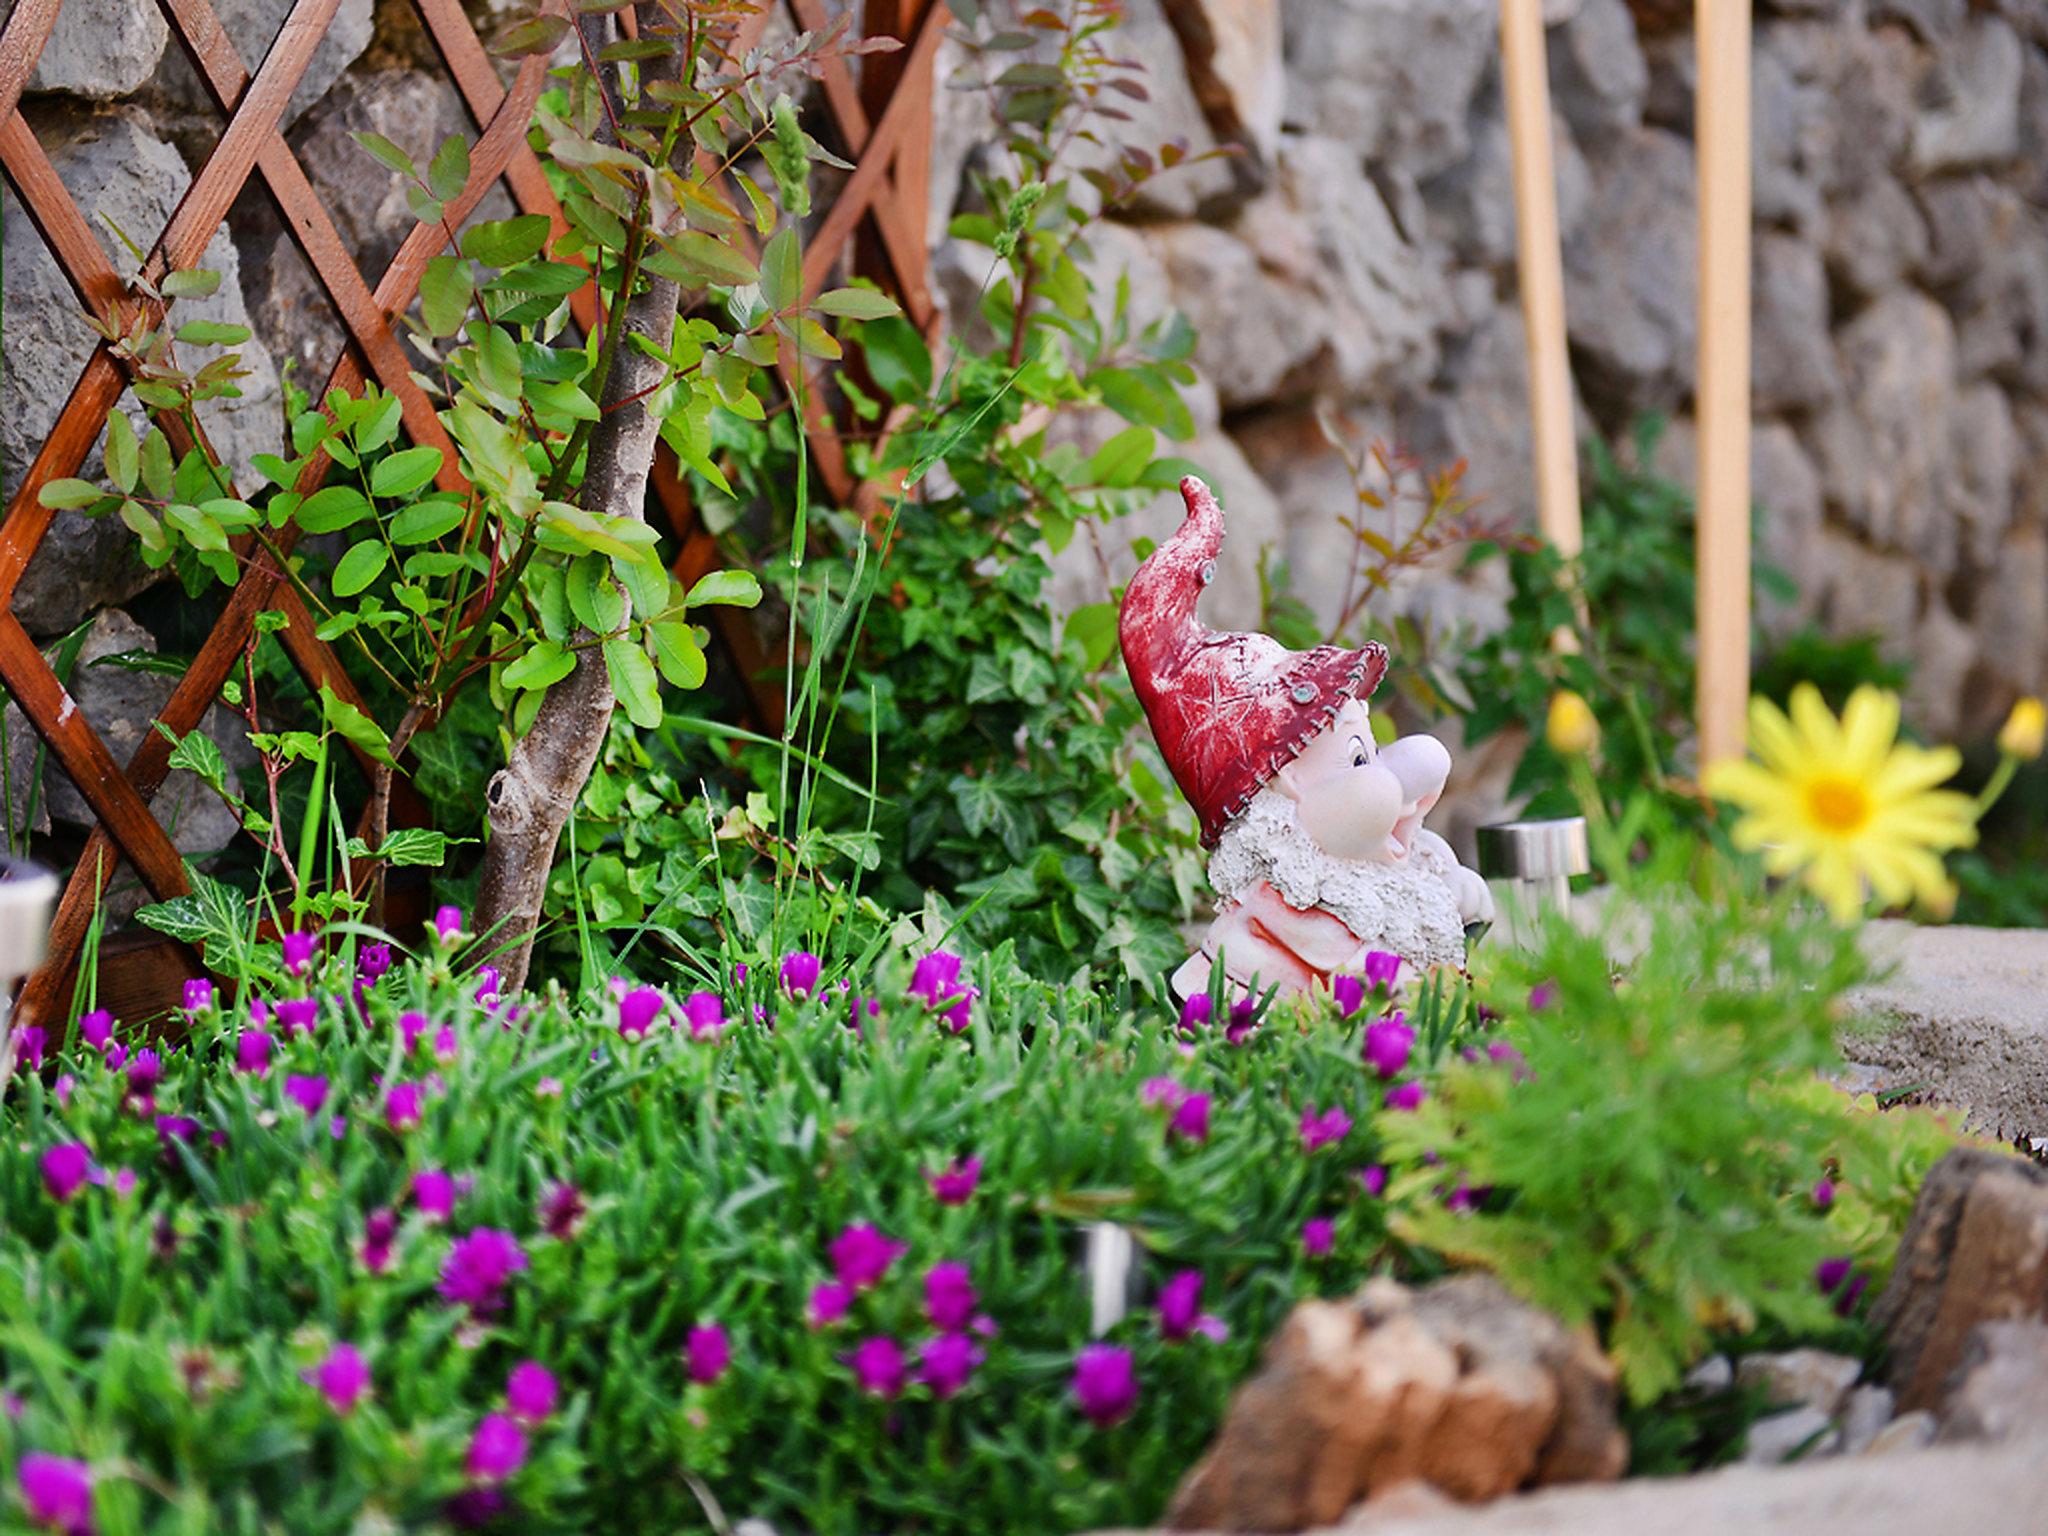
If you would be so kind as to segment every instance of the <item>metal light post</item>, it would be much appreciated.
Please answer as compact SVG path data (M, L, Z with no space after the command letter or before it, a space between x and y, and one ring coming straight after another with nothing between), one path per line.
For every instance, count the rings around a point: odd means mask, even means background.
M13 1072L17 1041L10 1021L15 987L42 962L59 885L54 875L40 867L23 861L0 858L0 1096L4 1094Z
M1581 817L1503 822L1479 828L1477 837L1480 873L1496 885L1497 903L1502 911L1508 943L1520 949L1533 944L1546 912L1569 908L1571 877L1591 870L1585 818Z

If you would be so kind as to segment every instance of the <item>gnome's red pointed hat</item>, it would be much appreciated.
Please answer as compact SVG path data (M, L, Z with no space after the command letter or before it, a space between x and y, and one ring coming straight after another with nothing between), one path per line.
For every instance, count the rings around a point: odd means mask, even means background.
M1128 672L1168 767L1200 819L1202 844L1214 847L1225 826L1352 698L1370 696L1387 670L1386 649L1374 642L1356 650L1327 645L1295 653L1267 635L1212 631L1196 617L1197 599L1214 577L1224 530L1224 513L1203 481L1190 476L1180 486L1187 510L1184 523L1137 569L1119 611L1119 640Z

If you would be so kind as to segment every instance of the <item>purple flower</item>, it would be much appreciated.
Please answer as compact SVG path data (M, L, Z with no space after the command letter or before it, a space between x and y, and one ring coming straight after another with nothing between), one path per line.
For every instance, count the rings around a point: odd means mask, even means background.
M982 1158L976 1156L956 1160L944 1170L926 1170L924 1176L934 1196L942 1205L957 1206L965 1204L975 1194L983 1164Z
M416 1128L422 1118L424 1091L421 1085L413 1082L398 1082L391 1086L386 1096L385 1113L386 1123L393 1131L403 1133Z
M1207 992L1192 995L1183 1003L1179 1017L1179 1028L1182 1035L1193 1036L1213 1021L1214 1001Z
M46 1031L41 1025L22 1026L16 1033L17 1049L17 1061L29 1071L39 1071L43 1064L46 1042Z
M1814 1273L1816 1287L1824 1294L1833 1294L1850 1275L1854 1261L1848 1256L1836 1256L1823 1259L1817 1266Z
M1388 1179L1388 1169L1382 1165L1370 1165L1357 1171L1355 1177L1362 1188L1370 1197L1377 1198L1383 1195Z
M127 1091L130 1095L141 1097L151 1094L161 1081L163 1073L161 1058L155 1049L142 1048L126 1061L125 1072Z
M1200 1306L1203 1278L1198 1270L1189 1269L1178 1272L1161 1287L1157 1310L1161 1337L1169 1341L1178 1341L1197 1333L1218 1341L1228 1338L1228 1329L1219 1318L1202 1312Z
M392 952L388 944L381 942L372 942L364 945L358 950L356 972L358 980L367 985L373 984L391 969L393 961Z
M527 1255L509 1232L491 1228L479 1228L454 1242L443 1264L437 1291L445 1301L469 1307L473 1314L484 1317L501 1309L504 1303L503 1289L513 1275L528 1268Z
M1813 1186L1811 1199L1816 1208L1825 1211L1832 1206L1835 1196L1835 1186L1832 1180L1824 1177Z
M436 912L431 921L431 929L435 940L441 947L450 947L460 942L464 937L463 914L459 908L453 905L443 905Z
M201 1130L200 1122L190 1117L166 1114L156 1116L155 1126L166 1149L173 1140L191 1142L197 1138Z
M465 1461L466 1474L475 1482L488 1485L500 1484L518 1472L526 1461L528 1450L527 1434L510 1415L494 1412L484 1416L473 1433Z
M366 1269L373 1274L381 1274L389 1268L399 1219L394 1211L387 1207L374 1210L366 1217L362 1253L362 1260Z
M1138 1385L1132 1352L1127 1348L1097 1343L1084 1347L1077 1357L1071 1384L1072 1393L1082 1413L1099 1427L1106 1428L1123 1419L1136 1404Z
M1366 993L1365 984L1360 978L1346 974L1339 974L1332 977L1332 993L1340 1018L1348 1018L1362 1006Z
M808 999L817 987L821 972L821 962L818 956L808 951L796 951L784 955L779 968L779 983L785 993L796 1000Z
M640 987L626 992L619 999L618 1033L629 1042L643 1039L660 1017L666 1005L660 992L652 988Z
M323 1395L335 1412L346 1416L368 1395L372 1384L371 1373L362 1355L353 1344L343 1343L336 1345L318 1365L304 1373L304 1379Z
M967 1264L956 1261L948 1261L931 1266L925 1277L925 1302L927 1315L933 1326L942 1331L957 1331L966 1328L972 1318L977 1297Z
M807 1324L814 1331L841 1320L851 1306L855 1293L852 1287L838 1282L823 1282L813 1288L807 1305Z
M975 988L960 985L959 977L963 964L961 957L945 951L935 951L917 960L907 992L910 997L921 1000L929 1010L940 1012L944 1025L954 1033L962 1033L968 1028L970 1006L978 994Z
M453 1062L459 1053L459 1039L453 1025L445 1024L436 1032L432 1049L436 1061L445 1065Z
M1401 957L1394 953L1382 951L1370 951L1363 961L1363 974L1365 983L1371 988L1391 991L1398 976L1402 963Z
M1168 1134L1192 1141L1205 1142L1210 1132L1211 1095L1204 1092L1190 1092L1185 1095L1174 1110L1168 1126Z
M406 1010L400 1014L397 1021L403 1037L403 1051L409 1055L416 1047L419 1040L428 1027L428 1020L424 1014L416 1010Z
M1171 1078L1163 1077L1154 1077L1146 1080L1141 1086L1140 1093L1141 1104L1149 1108L1164 1108L1170 1110L1177 1108L1186 1096L1186 1090Z
M1558 992L1557 984L1553 981L1546 981L1533 988L1529 995L1528 1004L1532 1012L1543 1012L1555 1003Z
M1242 998L1231 1005L1229 1020L1225 1030L1226 1042L1232 1045L1242 1044L1256 1028L1258 1023L1258 1002L1252 998Z
M60 1203L67 1203L91 1176L93 1164L89 1149L82 1142L58 1143L45 1150L40 1161L40 1170L46 1190L53 1199Z
M284 934L282 940L283 961L289 975L298 976L312 960L318 949L318 938L313 932L295 931Z
M182 996L183 1007L187 1014L194 1017L211 1009L214 1002L214 986L208 978L189 978L183 983Z
M1390 1088L1385 1095L1384 1104L1387 1109L1395 1111L1413 1111L1423 1103L1427 1095L1423 1083L1411 1080Z
M558 1399L558 1387L554 1375L540 1362L529 1359L514 1367L508 1378L506 1389L507 1408L514 1418L527 1424L538 1425L553 1413Z
M287 1075L284 1086L285 1095L309 1116L316 1113L324 1103L329 1089L328 1078L318 1075Z
M94 1049L103 1050L112 1039L114 1020L109 1010L95 1009L82 1015L78 1021L78 1029L84 1043Z
M864 1339L846 1358L863 1392L886 1399L896 1398L905 1386L905 1355L895 1340L884 1335Z
M1524 1081L1531 1075L1524 1057L1517 1047L1504 1040L1493 1040L1486 1047L1486 1057L1490 1062L1511 1066L1514 1081Z
M1353 1119L1339 1106L1334 1106L1319 1113L1311 1107L1303 1112L1300 1124L1300 1136L1304 1152L1312 1154L1323 1146L1340 1142L1348 1135L1353 1127Z
M476 985L472 994L474 1000L488 1011L494 1008L499 1001L502 982L502 974L498 967L492 964L484 964L476 972Z
M587 1205L579 1189L570 1181L558 1181L549 1185L544 1192L539 1209L542 1227L553 1238L566 1241L575 1237L580 1230L587 1211Z
M1328 1218L1313 1218L1304 1224L1301 1234L1301 1241L1304 1252L1311 1257L1325 1256L1330 1252L1334 1241L1334 1221Z
M242 1031L237 1040L236 1071L261 1076L266 1074L276 1042L273 1036L262 1030L251 1029Z
M1406 1023L1405 1014L1396 1012L1370 1024L1365 1031L1362 1058L1383 1079L1393 1078L1405 1067L1411 1054L1416 1031Z
M682 1006L683 1018L694 1040L717 1040L728 1022L724 1014L723 1000L718 993L697 990L686 997Z
M974 1370L985 1360L985 1352L964 1333L948 1332L926 1342L920 1349L918 1379L930 1388L934 1396L942 1400L954 1396L968 1383Z
M829 1246L829 1255L839 1282L857 1291L867 1289L880 1281L896 1258L906 1251L906 1246L889 1239L869 1223L859 1223L848 1227Z
M311 1035L317 1022L319 1006L317 998L296 998L281 1001L275 1006L276 1019L287 1041L302 1033Z
M413 1197L422 1215L430 1222L441 1222L450 1216L458 1194L457 1181L446 1170L428 1169L412 1175L411 1186Z
M703 1385L715 1383L725 1372L731 1362L731 1348L726 1332L719 1324L711 1323L692 1328L686 1338L685 1355L687 1373L693 1382Z
M86 1462L30 1451L21 1458L16 1475L21 1499L32 1522L62 1531L67 1536L89 1536L94 1529L92 1514L92 1473Z

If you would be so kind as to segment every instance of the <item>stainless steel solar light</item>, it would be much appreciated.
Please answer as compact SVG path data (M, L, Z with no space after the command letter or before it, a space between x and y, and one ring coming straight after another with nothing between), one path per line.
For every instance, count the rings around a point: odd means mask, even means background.
M0 1090L11 1074L15 1045L9 1025L14 988L42 962L59 885L53 873L24 861L0 858Z
M1590 872L1590 857L1584 817L1508 821L1478 828L1479 871L1495 886L1497 904L1501 910L1504 936L1511 945L1522 948L1532 943L1545 912L1567 908L1570 898L1570 877Z

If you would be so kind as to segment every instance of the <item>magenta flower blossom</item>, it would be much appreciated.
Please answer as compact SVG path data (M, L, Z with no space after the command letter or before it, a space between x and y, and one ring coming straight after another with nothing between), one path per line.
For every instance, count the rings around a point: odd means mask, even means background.
M1176 1109L1186 1097L1186 1090L1171 1078L1163 1077L1154 1077L1145 1080L1140 1089L1140 1103L1149 1108Z
M1363 974L1365 983L1373 989L1391 991L1397 979L1402 963L1401 957L1394 953L1382 951L1370 951L1363 961Z
M896 1258L906 1251L906 1245L888 1239L870 1223L857 1223L847 1228L830 1244L828 1252L838 1280L855 1291L868 1289L880 1281Z
M572 1182L556 1181L547 1186L540 1203L539 1214L543 1230L557 1240L570 1240L579 1233L587 1212L587 1205L581 1192Z
M1817 1265L1814 1276L1816 1287L1824 1294L1831 1294L1839 1288L1848 1277L1853 1266L1853 1260L1845 1255L1825 1258Z
M942 1205L957 1206L967 1203L975 1194L983 1165L982 1159L977 1156L956 1160L943 1170L926 1170L924 1176L934 1196Z
M476 973L476 985L472 993L473 999L488 1011L493 1009L499 1001L502 984L502 973L495 964L483 964Z
M1185 1095L1174 1110L1168 1126L1169 1135L1196 1142L1205 1142L1210 1132L1211 1095L1204 1092L1192 1092Z
M182 1000L184 1011L190 1016L195 1017L211 1009L214 1002L214 986L208 978L189 978L183 983Z
M1388 1169L1382 1165L1369 1165L1357 1171L1354 1176L1366 1194L1377 1199L1383 1195L1388 1179Z
M925 1343L919 1351L918 1380L927 1385L937 1399L949 1399L966 1386L974 1371L985 1360L985 1352L965 1333L952 1332L941 1334Z
M1323 1257L1331 1251L1334 1241L1334 1221L1328 1218L1313 1218L1304 1224L1301 1234L1301 1240L1304 1253L1311 1257Z
M437 1289L443 1300L468 1307L479 1318L497 1312L504 1304L504 1289L514 1275L528 1268L528 1259L517 1240L508 1232L491 1228L479 1228L456 1240L444 1261Z
M43 1064L47 1037L45 1029L41 1025L23 1026L16 1031L17 1063L27 1071L40 1071Z
M1415 1030L1406 1023L1405 1014L1396 1012L1370 1024L1365 1031L1362 1058L1383 1079L1393 1078L1406 1066L1412 1052Z
M443 1509L451 1524L461 1529L479 1530L487 1528L499 1520L509 1507L509 1499L499 1487L479 1485L462 1489L445 1502Z
M416 1010L406 1010L400 1014L397 1021L403 1037L403 1048L406 1054L410 1054L416 1047L419 1040L428 1027L428 1020L424 1014Z
M21 1457L17 1473L18 1488L30 1521L63 1532L67 1536L90 1536L95 1529L92 1516L92 1473L86 1462L31 1451Z
M309 1116L318 1112L325 1101L329 1090L328 1078L320 1075L293 1075L285 1077L284 1094Z
M1493 1063L1511 1066L1513 1079L1518 1082L1527 1080L1531 1075L1523 1055L1517 1047L1504 1040L1495 1040L1486 1045L1486 1058Z
M94 1164L89 1150L83 1143L70 1142L52 1145L42 1155L40 1162L41 1175L48 1194L59 1203L68 1203L91 1176Z
M421 1213L428 1221L437 1223L446 1219L451 1215L458 1193L457 1180L445 1170L427 1169L413 1175L411 1185L413 1197Z
M424 1102L424 1090L420 1084L411 1082L393 1083L386 1096L385 1111L385 1122L393 1131L403 1133L416 1128L421 1121Z
M1355 1122L1340 1106L1334 1106L1319 1113L1313 1107L1304 1110L1300 1124L1300 1136L1304 1152L1312 1154L1323 1146L1341 1142L1350 1132Z
M724 1013L723 1000L718 993L697 990L686 997L682 1006L683 1019L693 1039L700 1041L717 1041L728 1022Z
M273 1036L262 1030L250 1029L242 1031L237 1040L236 1070L241 1073L261 1076L266 1075L276 1042Z
M1219 1342L1228 1338L1228 1329L1221 1319L1201 1311L1202 1276L1198 1270L1189 1269L1177 1272L1161 1288L1157 1307L1160 1336L1169 1341L1177 1341L1198 1334Z
M901 1346L893 1339L883 1335L864 1339L845 1359L864 1393L886 1399L894 1399L903 1391L906 1375L906 1362Z
M121 1071L128 1058L127 1048L118 1042L112 1042L104 1049L104 1064L109 1072Z
M639 987L625 992L618 1000L619 1015L617 1027L621 1037L629 1041L638 1041L644 1038L659 1019L666 1006L665 1000L659 991L648 987Z
M1183 1035L1192 1037L1212 1023L1214 1012L1214 1001L1207 992L1193 994L1182 1004L1178 1026Z
M684 1350L687 1373L692 1381L701 1385L713 1385L724 1373L731 1362L731 1349L728 1337L722 1326L712 1322L692 1328L687 1336Z
M1813 1186L1811 1199L1816 1208L1825 1211L1832 1206L1835 1196L1835 1186L1832 1180L1824 1177Z
M1546 981L1533 988L1529 995L1528 1003L1532 1012L1542 1012L1554 1005L1559 990L1555 981Z
M317 998L296 998L280 1001L275 1008L276 1019L287 1041L301 1034L311 1034L317 1022L319 1006Z
M1361 1007L1366 995L1365 983L1358 977L1346 974L1333 975L1331 983L1332 993L1340 1018L1348 1018Z
M928 1010L938 1012L945 1026L956 1035L968 1029L971 1004L978 994L977 989L960 984L959 977L964 962L961 957L945 951L935 951L920 958L915 966L906 994L923 1002Z
M530 1425L539 1425L554 1412L558 1398L558 1384L552 1373L538 1361L529 1359L515 1366L507 1378L506 1397L508 1410L515 1419Z
M1384 1104L1387 1109L1402 1112L1415 1110L1423 1103L1427 1096L1424 1084L1411 1080L1390 1088L1385 1095Z
M493 1485L503 1482L518 1472L527 1459L528 1445L526 1433L514 1419L506 1414L493 1412L484 1416L475 1429L465 1458L465 1469L470 1479L480 1484Z
M155 1123L160 1139L168 1151L171 1141L192 1142L197 1138L202 1128L196 1119L184 1116L165 1114L156 1116Z
M382 942L365 943L358 951L356 973L358 981L366 985L372 985L391 969L393 958L390 946Z
M925 1283L926 1313L934 1327L942 1331L957 1331L965 1329L972 1319L977 1298L967 1264L956 1261L946 1261L933 1266L926 1272Z
M304 971L313 959L318 949L318 939L315 933L304 931L295 931L284 934L282 938L283 961L288 974L296 977Z
M361 1353L352 1344L342 1343L336 1345L318 1365L304 1373L304 1379L322 1394L337 1414L348 1415L369 1394L372 1383L371 1373Z
M146 1047L136 1051L132 1057L126 1060L124 1073L128 1094L138 1097L145 1097L151 1094L161 1081L163 1073L161 1058L158 1052Z
M78 1026L80 1036L86 1045L96 1050L104 1050L111 1040L115 1021L108 1009L94 1009L80 1016Z
M437 1062L446 1065L454 1062L459 1053L459 1038L452 1024L444 1024L436 1033L433 1043L433 1054Z
M383 1274L391 1264L399 1219L394 1211L387 1207L374 1210L366 1217L361 1255L364 1266L371 1274Z
M1129 1348L1097 1343L1084 1347L1077 1357L1071 1384L1071 1391L1082 1413L1100 1428L1110 1427L1128 1415L1137 1401L1138 1383L1133 1356Z
M855 1293L851 1286L837 1282L823 1282L814 1287L808 1300L807 1311L807 1325L815 1331L837 1322L845 1316L852 1303Z
M1226 1042L1232 1045L1242 1044L1258 1026L1258 1002L1252 998L1242 998L1231 1004L1229 1019L1225 1031Z
M431 921L431 930L435 940L441 947L452 947L465 937L462 911L454 905L443 905L436 912Z
M779 970L779 983L783 991L792 998L800 1000L808 999L817 987L822 967L819 956L807 951L797 951L786 954L782 959Z

